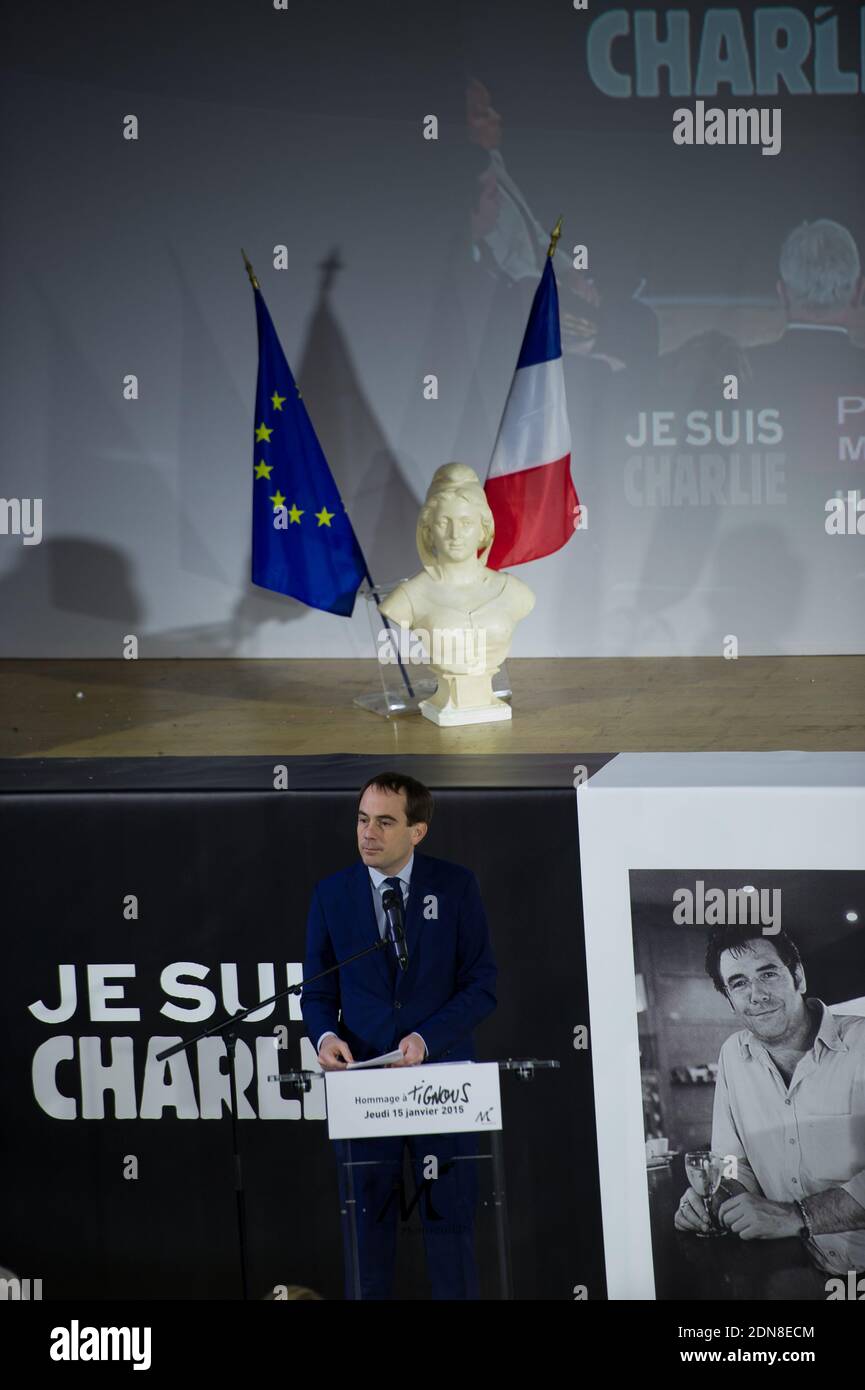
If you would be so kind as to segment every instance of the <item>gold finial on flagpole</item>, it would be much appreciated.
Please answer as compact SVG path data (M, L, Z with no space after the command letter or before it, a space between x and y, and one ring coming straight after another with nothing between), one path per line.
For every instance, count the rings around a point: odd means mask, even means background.
M554 255L561 233L563 218L561 215L557 221L551 233L549 246L546 257L550 258Z
M260 289L260 286L251 264L246 255L246 254L242 247L241 250L245 266L247 272L252 286L254 290Z

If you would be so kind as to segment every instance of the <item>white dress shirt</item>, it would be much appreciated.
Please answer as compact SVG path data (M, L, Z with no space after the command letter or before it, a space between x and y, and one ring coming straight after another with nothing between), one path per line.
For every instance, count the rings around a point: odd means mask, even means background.
M714 1102L712 1150L738 1158L737 1178L748 1191L785 1204L838 1186L865 1208L865 1018L831 1013L821 1000L808 1000L820 1022L812 1048L800 1059L787 1086L765 1046L747 1029L728 1037L721 1050ZM808 1244L815 1263L834 1274L865 1270L865 1230L816 1235Z
M383 896L384 886L388 878L396 877L400 880L404 908L407 901L414 855L413 851L407 862L397 874L385 874L372 866L368 866L372 890L373 904L380 937L384 938L387 927L383 904ZM338 1036L328 1029L318 1040L317 1051L320 1051L321 1045L327 1036ZM426 1053L428 1052L425 1041L421 1038ZM414 1035L420 1037L420 1033Z

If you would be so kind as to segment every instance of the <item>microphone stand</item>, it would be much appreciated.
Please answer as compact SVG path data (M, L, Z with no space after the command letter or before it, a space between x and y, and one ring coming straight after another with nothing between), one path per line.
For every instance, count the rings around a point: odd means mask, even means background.
M200 1032L187 1041L176 1044L155 1056L156 1062L164 1062L173 1056L192 1047L199 1041L218 1034L224 1035L229 1062L231 1133L241 1275L242 1299L246 1302L249 1298L248 1246L245 1194L239 1140L238 1117L238 1089L236 1067L236 1043L238 1039L237 1025L251 1014L292 994L299 995L305 987L337 971L356 960L392 945L391 941L386 937L379 941L313 976L288 987L246 1009L237 1012L226 1020ZM308 1091L315 1073L306 1069L290 1074L293 1089Z

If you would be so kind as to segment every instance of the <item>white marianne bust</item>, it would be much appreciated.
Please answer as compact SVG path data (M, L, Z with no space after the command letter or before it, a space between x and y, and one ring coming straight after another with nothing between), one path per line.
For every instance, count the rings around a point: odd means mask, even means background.
M416 539L423 570L397 586L379 606L384 616L420 637L439 682L433 698L420 704L421 712L437 724L458 724L511 718L511 707L492 693L492 679L508 654L515 625L533 609L535 596L526 584L509 573L490 570L486 563L494 540L494 520L477 473L466 464L450 463L437 468L418 518Z

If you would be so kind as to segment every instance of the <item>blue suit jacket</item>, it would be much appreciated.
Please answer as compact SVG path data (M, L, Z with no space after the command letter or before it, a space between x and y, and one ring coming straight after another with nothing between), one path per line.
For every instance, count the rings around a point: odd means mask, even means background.
M416 1031L424 1037L430 1061L474 1059L472 1031L495 1007L496 969L477 878L467 868L415 852L405 918L408 970L392 976L387 956L392 947L374 953L303 989L301 1004L304 1022L314 1047L323 1032L331 1030L347 1041L356 1062L393 1050L404 1036ZM316 884L308 916L304 979L379 940L368 867L361 860Z

